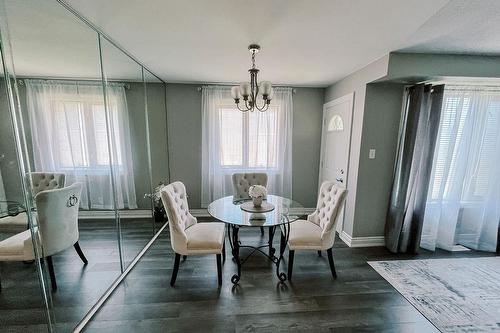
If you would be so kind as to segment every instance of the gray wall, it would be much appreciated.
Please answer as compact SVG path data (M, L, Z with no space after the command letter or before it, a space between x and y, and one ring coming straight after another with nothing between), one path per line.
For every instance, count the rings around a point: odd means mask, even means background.
M179 84L167 84L167 103L171 176L171 181L179 180L185 183L189 196L189 203L191 208L201 208L201 130L202 126L201 113L201 93L198 89L199 85ZM314 207L317 193L321 132L322 112L324 89L318 88L298 88L293 97L294 108L293 113L294 122L293 129L293 192L292 197L307 207Z
M353 232L354 237L384 236L384 231L387 209L390 198L394 164L398 142L398 137L404 88L403 84L379 83L367 84L365 102L365 106L358 173L356 202L355 209ZM376 159L368 159L369 149L376 149Z

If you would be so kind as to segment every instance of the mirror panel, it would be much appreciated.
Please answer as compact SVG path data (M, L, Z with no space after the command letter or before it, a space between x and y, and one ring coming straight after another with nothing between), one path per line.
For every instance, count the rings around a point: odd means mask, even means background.
M27 150L23 153L27 165L25 178L34 202L43 254L43 270L47 285L47 296L51 298L53 307L49 310L54 314L55 324L53 328L61 332L70 332L122 272L119 252L117 222L114 216L114 200L105 116L104 89L102 79L98 38L98 34L53 0L31 1L4 0L8 20L13 62L16 73L18 90L14 97L19 100L20 113L23 120ZM23 289L23 281L19 280L18 292ZM23 323L32 322L28 314Z
M124 268L126 268L153 236L153 225L151 201L148 195L151 191L151 182L149 156L148 125L146 110L146 98L142 67L127 55L105 39L101 37L101 50L106 90L107 108L110 126L110 133L113 161L114 183L120 219L122 252Z
M42 266L38 260L41 249L38 242L29 241L38 238L38 228L31 223L31 229L28 217L31 210L23 189L22 165L16 149L22 129L17 126L14 118L20 115L11 113L12 107L9 91L13 89L15 82L11 76L5 73L4 68L9 70L12 68L11 64L4 64L4 59L9 60L0 49L0 194L0 308L1 312L0 331L15 331L19 324L24 324L26 329L45 331L49 329L48 322L48 305L50 301L42 290L47 285L42 276ZM20 245L21 243L28 248L37 249L27 256L5 251L6 245L16 243ZM3 21L0 31L5 31L5 21Z
M149 128L151 163L151 171L153 192L157 194L152 197L154 210L155 230L159 230L166 220L166 214L157 191L164 185L168 184L170 176L169 173L167 126L166 93L166 84L160 80L153 74L144 69L144 76L146 88L146 93L147 109Z

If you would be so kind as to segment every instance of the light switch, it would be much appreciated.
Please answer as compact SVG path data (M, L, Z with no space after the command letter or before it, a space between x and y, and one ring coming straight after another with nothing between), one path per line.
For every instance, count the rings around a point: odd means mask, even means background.
M375 159L376 154L376 150L374 149L370 149L369 152L369 159Z

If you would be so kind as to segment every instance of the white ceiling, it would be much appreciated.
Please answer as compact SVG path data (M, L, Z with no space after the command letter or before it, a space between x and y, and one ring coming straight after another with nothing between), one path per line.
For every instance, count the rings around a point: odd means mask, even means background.
M257 65L261 70L261 78L277 84L300 86L327 86L392 51L419 52L500 54L500 25L496 20L500 13L500 0L376 0L211 0L126 0L66 0L69 4L96 25L167 82L236 82L247 80L250 58L247 49L248 44L255 42L263 47L257 58ZM14 56L18 74L28 76L73 77L95 77L99 73L96 35L84 25L76 21L54 0L6 0ZM113 78L136 79L139 75L138 66L108 45L104 45L104 64L108 75Z
M310 1L296 0L218 0L214 1L198 0L179 1L167 0L130 1L110 0L103 2L99 0L68 0L70 5L98 26L168 82L236 82L248 79L249 57L247 46L254 41L263 47L256 60L262 79L282 84L313 86L325 86L368 64L404 44L405 40L446 4L447 0L314 0Z

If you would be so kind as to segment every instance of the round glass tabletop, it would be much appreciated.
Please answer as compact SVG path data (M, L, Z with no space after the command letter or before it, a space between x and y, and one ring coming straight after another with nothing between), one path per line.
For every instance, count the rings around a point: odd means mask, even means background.
M273 204L276 207L272 211L264 213L253 213L245 211L240 208L241 203L249 201L243 201L233 202L233 196L229 196L213 201L208 207L208 211L211 216L225 223L242 226L259 227L271 227L295 221L304 215L304 207L299 203L293 200L274 195L268 195L266 201Z

